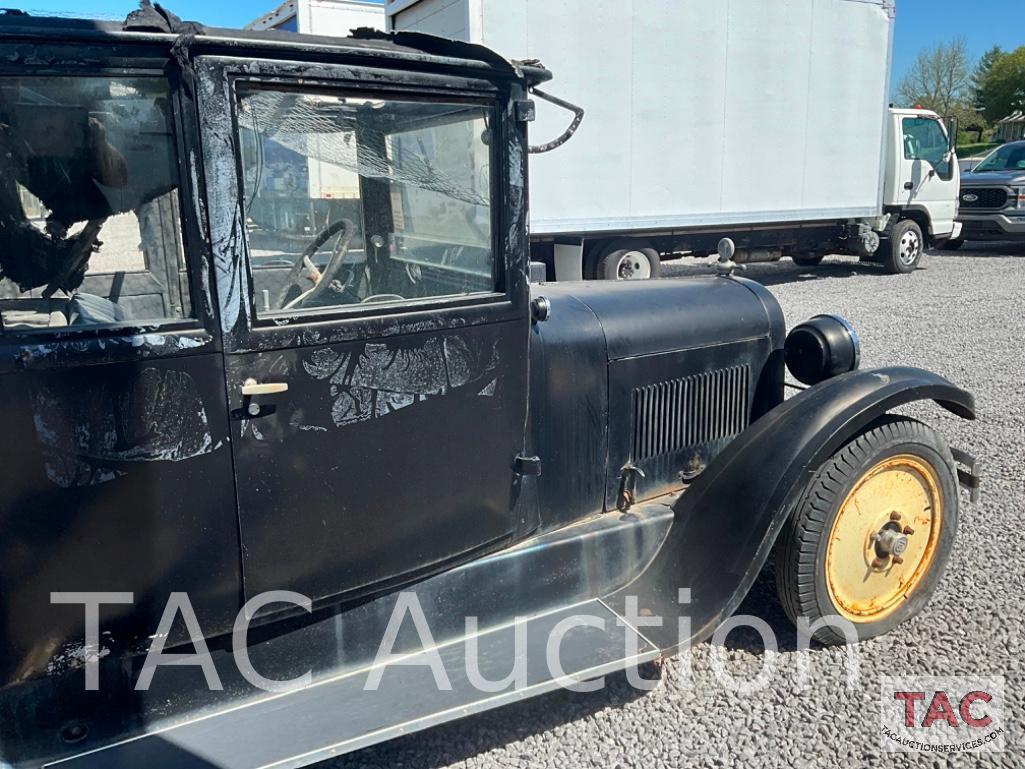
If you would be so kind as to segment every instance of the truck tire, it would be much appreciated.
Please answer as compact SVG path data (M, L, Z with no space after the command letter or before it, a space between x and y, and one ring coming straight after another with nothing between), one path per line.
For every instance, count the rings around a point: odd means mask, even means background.
M658 252L646 242L626 239L612 241L597 250L589 264L588 277L600 280L645 280L659 277L661 264Z
M833 456L815 473L794 513L787 522L774 550L777 588L782 605L793 622L803 619L813 624L828 617L842 617L860 641L884 634L919 613L933 595L947 562L954 541L958 520L958 486L952 453L937 433L922 423L904 417L887 416L877 421ZM839 629L828 625L814 629L813 637L824 644L838 644L851 640Z
M791 258L794 263L800 266L805 266L807 267L816 266L822 262L824 255L820 255L811 253L805 253L801 254L792 254Z
M888 238L883 239L880 248L880 255L883 266L890 274L908 274L918 268L925 251L925 240L920 226L914 220L906 219L897 223Z

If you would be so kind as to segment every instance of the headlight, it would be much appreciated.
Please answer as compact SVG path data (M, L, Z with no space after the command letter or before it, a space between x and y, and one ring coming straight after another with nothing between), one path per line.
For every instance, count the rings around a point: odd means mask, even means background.
M851 324L843 318L835 315L818 315L794 328L787 337L784 350L787 368L798 381L808 385L814 385L844 373L856 370L860 364L860 339Z
M1025 209L1025 187L1019 187L1014 189L1017 198L1017 202L1016 206L1020 209Z

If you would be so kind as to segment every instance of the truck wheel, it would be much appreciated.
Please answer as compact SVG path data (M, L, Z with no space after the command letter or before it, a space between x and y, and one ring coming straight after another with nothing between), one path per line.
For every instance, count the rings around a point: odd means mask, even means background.
M775 547L776 586L784 609L793 621L804 618L811 623L837 615L850 623L859 641L881 635L920 612L933 594L946 565L956 534L959 501L955 467L949 448L933 430L921 423L907 418L888 416L878 421L832 457L815 474L794 514L790 517ZM847 639L841 629L826 626L815 629L814 639L827 644L844 643Z
M791 258L794 263L800 266L815 266L821 263L825 255L820 255L812 253L804 253L802 254L792 254Z
M924 253L925 242L921 228L915 221L907 219L901 221L896 225L888 238L883 240L880 249L883 264L887 271L893 274L905 274L913 272L918 267Z
M611 242L599 250L596 254L589 272L592 279L617 280L644 280L659 277L661 264L658 252L653 248L642 242L620 240Z

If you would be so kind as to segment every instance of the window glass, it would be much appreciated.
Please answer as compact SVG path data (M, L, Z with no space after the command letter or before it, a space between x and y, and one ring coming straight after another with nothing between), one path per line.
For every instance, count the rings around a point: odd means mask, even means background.
M903 127L905 154L906 159L928 161L939 171L944 171L953 162L949 155L949 144L947 135L939 121L931 118L903 118Z
M175 142L168 84L159 78L133 77L0 77L0 318L6 331L29 332L75 327L147 324L178 320L192 315L182 246Z
M248 88L240 94L239 124L249 249L257 315L262 318L323 312L372 304L399 304L427 299L493 292L496 286L495 261L492 253L489 110L481 105L392 100Z
M1016 171L1025 170L1025 144L1012 144L998 148L983 160L973 171L977 173L1005 171Z

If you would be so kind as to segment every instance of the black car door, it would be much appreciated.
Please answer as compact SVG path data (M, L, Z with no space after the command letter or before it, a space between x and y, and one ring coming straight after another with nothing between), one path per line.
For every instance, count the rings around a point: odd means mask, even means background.
M0 419L4 435L0 448L0 631L2 683L72 670L83 637L82 606L51 604L51 593L115 592L133 596L105 609L104 627L123 649L153 634L171 591L187 592L203 627L212 634L229 631L238 608L238 535L219 331L211 298L204 290L209 266L185 159L195 144L182 126L190 123L173 78L167 77L167 48L105 66L109 49L38 44L34 64L24 64L16 44L0 47L6 66L0 73ZM85 63L56 69L55 62Z
M528 339L527 292L519 254L510 254L501 232L524 227L522 204L511 221L500 204L512 186L522 196L522 163L511 186L508 168L500 167L496 138L513 129L497 106L497 86L483 80L322 65L296 65L201 56L198 61L210 219L225 340L226 374L239 509L245 596L288 588L314 599L354 596L395 584L501 545L530 524L516 510L514 463L524 444Z

